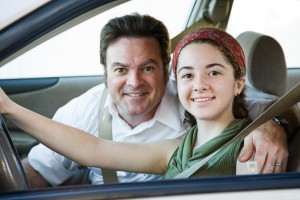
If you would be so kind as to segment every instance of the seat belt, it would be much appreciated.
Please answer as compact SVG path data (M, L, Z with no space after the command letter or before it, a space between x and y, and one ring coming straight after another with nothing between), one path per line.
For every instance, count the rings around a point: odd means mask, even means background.
M109 89L105 88L102 94L99 107L98 136L100 138L108 140L112 140L112 118L107 108L104 108L105 103L107 99L108 94L108 90ZM102 168L102 174L104 183L118 183L118 180L116 171L114 170Z
M241 138L245 137L252 131L257 127L261 125L269 120L273 118L277 115L283 112L292 106L300 102L300 82L283 96L280 98L265 111L251 123L231 140L220 148L211 154L182 172L173 178L179 179L180 178L187 178L191 176L199 169L211 158L221 150L225 148L227 146Z

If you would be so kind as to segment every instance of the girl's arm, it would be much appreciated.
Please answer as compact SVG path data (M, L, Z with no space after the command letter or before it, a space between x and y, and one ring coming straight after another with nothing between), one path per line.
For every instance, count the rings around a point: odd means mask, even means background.
M17 104L8 98L0 87L0 113L4 114L23 130L39 141L55 151L83 165L115 169L127 171L161 174L164 173L169 160L179 143L179 140L167 140L159 142L142 144L130 143L121 143L100 139L83 131L54 121L29 110Z

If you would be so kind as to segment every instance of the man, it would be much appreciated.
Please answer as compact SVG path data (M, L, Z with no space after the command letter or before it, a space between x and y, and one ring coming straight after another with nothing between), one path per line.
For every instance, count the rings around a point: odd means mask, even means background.
M94 135L98 135L98 111L101 97L106 86L109 94L104 106L112 117L112 136L114 141L133 142L148 142L158 140L176 138L185 134L183 110L176 95L176 89L169 79L168 69L170 58L170 42L167 29L161 22L149 16L144 16L133 14L110 20L103 28L100 41L100 58L105 70L105 84L98 85L79 97L74 99L58 110L53 119L88 132ZM31 150L27 159L23 161L24 167L32 188L50 185L57 186L69 181L73 184L83 180L84 175L88 174L87 181L93 184L103 184L102 170L97 168L90 168L89 170L39 144ZM251 157L254 150L256 150L255 158L262 173L284 171L287 160L286 136L282 128L269 121L267 124L253 132L245 141L244 153L239 160L246 161ZM117 172L119 182L143 181L159 179L159 176L124 172ZM274 167L274 163L281 163L282 167ZM265 129L272 129L266 132ZM79 146L77 151L81 151Z

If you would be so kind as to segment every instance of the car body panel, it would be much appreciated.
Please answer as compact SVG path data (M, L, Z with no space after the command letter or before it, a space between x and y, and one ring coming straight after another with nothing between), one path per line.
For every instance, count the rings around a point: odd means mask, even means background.
M283 199L299 199L300 195L300 173L286 173L277 175L270 174L264 175L220 177L179 180L173 180L154 182L119 184L93 186L89 185L75 186L65 186L54 188L24 191L19 191L0 193L0 199L111 199L184 199L193 199L197 198L214 199L238 199L242 198L246 199L261 198L266 199L270 198ZM54 0L19 21L14 22L13 24L0 31L0 67L4 65L30 49L92 16L98 14L119 4L126 2L125 0L119 1L102 0L92 1L88 0L56 1ZM79 96L89 89L103 82L103 75L96 76L57 77L16 79L0 79L0 86L9 94L10 98L23 106L41 114L51 118L58 108L62 106L75 97ZM14 143L21 157L26 156L33 145L37 144L36 140L32 138L19 129L11 122L6 120L9 129ZM210 1L204 0L195 4L187 22L187 26L192 25L199 20L203 20L201 15L197 12L204 9ZM300 81L300 66L297 68L288 68L288 90ZM226 16L223 22L226 26L228 19ZM229 12L233 1L229 1Z
M200 178L174 180L145 182L121 184L110 184L95 186L76 186L70 187L68 186L55 189L42 189L30 191L22 191L14 193L4 193L1 197L8 199L38 199L42 197L45 199L137 199L181 199L185 198L190 199L204 198L208 197L212 199L219 199L227 197L231 199L239 199L245 196L249 199L261 195L259 199L275 198L276 199L298 199L300 192L299 174L288 173L275 176L270 174L262 175L247 175L239 176ZM286 193L292 191L291 195Z

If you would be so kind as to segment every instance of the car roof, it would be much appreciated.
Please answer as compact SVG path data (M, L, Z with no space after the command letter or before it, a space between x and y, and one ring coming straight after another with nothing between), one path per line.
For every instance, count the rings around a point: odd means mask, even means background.
M10 24L16 21L24 16L40 7L45 4L49 2L51 1L49 0L30 0L22 1L22 3L19 2L21 1L15 0L9 0L11 1L2 0L0 10L0 30L4 28Z

